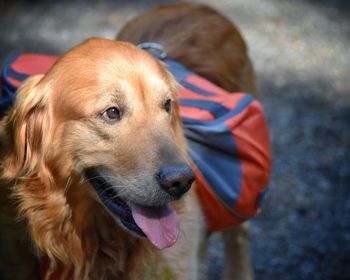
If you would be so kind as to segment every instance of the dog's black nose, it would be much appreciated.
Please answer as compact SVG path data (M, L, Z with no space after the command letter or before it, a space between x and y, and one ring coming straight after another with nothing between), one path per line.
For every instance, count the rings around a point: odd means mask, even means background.
M163 167L157 175L157 179L160 186L168 193L172 196L179 198L185 193L189 190L192 184L195 179L195 176L191 168L187 165L180 165L175 166L169 166Z

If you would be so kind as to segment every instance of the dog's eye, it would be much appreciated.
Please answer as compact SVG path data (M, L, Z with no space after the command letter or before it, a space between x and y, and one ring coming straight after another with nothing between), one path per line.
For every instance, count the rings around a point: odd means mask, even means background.
M166 112L170 113L171 111L171 103L172 103L171 99L167 99L165 103L164 104L164 108Z
M102 117L104 120L111 121L116 121L121 119L121 114L120 110L116 107L109 107L104 113L103 111Z

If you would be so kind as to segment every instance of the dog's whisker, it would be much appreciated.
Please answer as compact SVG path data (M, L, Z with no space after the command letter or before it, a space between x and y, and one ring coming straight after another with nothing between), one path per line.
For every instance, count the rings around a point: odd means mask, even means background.
M112 189L113 190L115 190L116 192L115 195L113 198L122 197L125 192L125 190L121 189L119 189L116 191L115 188L112 184L111 186L105 189L101 192L101 194L105 194L108 191ZM118 177L114 176L110 176L106 175L102 176L100 175L98 175L93 177L87 178L86 177L83 181L83 183L85 182L89 182L95 179L104 179L108 178L111 179L118 180ZM112 183L108 182L104 181L101 185L102 187L106 185L110 184Z
M64 193L66 195L67 195L69 188L70 188L72 179L70 175L65 186Z
M82 183L86 182L96 179L100 179L100 178L102 179L107 178L116 179L117 181L118 177L114 176L110 176L104 175L105 176L98 175L96 176L87 178L85 177L82 182L84 182Z

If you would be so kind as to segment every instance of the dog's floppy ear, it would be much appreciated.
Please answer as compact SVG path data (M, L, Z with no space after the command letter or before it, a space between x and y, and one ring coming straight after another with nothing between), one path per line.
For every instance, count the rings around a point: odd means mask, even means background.
M50 116L47 104L47 90L38 85L43 76L37 75L27 79L17 92L17 99L13 107L3 121L3 126L5 157L2 166L3 176L10 180L14 179L19 176L25 176L30 174L37 169L45 156L49 139Z

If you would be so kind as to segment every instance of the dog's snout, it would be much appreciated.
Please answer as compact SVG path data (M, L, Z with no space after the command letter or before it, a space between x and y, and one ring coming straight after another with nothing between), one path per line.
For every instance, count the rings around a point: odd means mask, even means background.
M195 176L191 168L187 165L182 165L180 166L169 166L163 167L157 175L158 182L162 189L163 189L172 196L179 198L189 190L192 184L195 179Z

